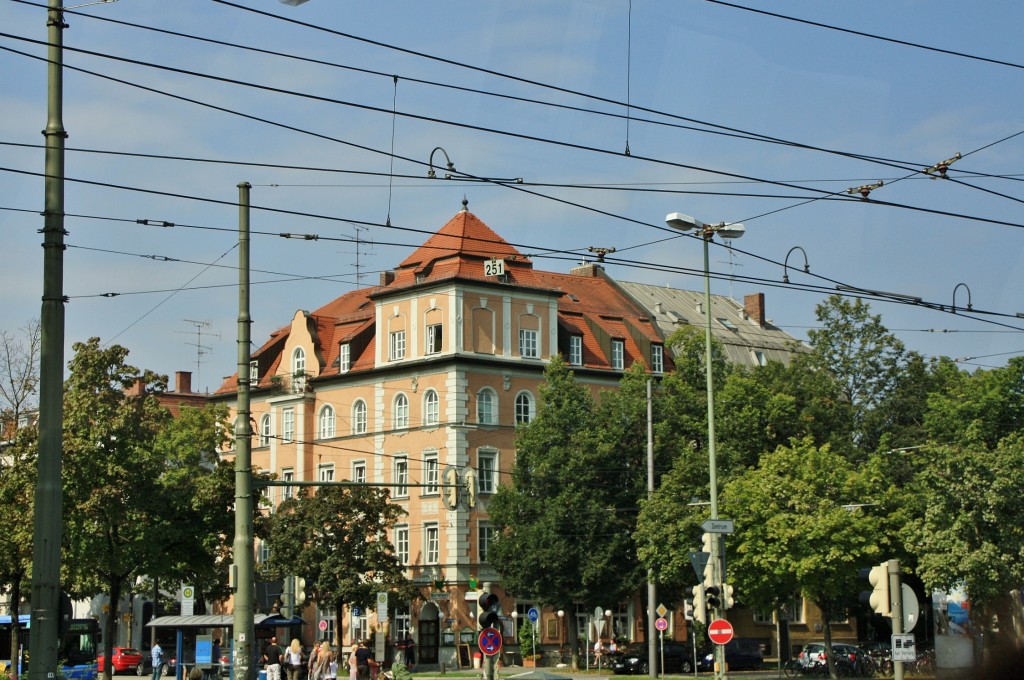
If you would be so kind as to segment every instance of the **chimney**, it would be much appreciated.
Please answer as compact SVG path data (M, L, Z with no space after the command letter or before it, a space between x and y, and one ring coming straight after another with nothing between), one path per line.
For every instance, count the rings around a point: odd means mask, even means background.
M756 293L744 296L744 311L748 318L752 319L763 329L766 321L765 314L764 293Z
M592 263L583 262L569 270L571 275L587 277L598 277L603 270L603 269L600 265Z
M191 378L191 372L187 371L176 371L175 376L176 392L180 394L188 394L192 393Z
M146 390L146 384L142 378L136 378L133 384L127 388L126 393L129 396L134 396L136 397L144 395Z
M395 277L394 271L390 271L381 272L380 277L380 286L383 287L387 286L394 281Z

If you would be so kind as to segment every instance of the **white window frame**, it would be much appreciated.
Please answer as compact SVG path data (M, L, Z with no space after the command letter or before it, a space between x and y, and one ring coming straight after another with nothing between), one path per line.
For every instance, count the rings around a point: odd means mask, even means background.
M408 485L409 481L409 462L407 456L398 456L394 459L393 470L393 478L394 497L399 498L407 498L409 493L409 489Z
M611 366L613 370L624 370L625 346L625 341L621 339L611 339Z
M336 414L333 406L327 404L322 407L318 419L318 434L320 439L330 439L336 437Z
M320 621L327 621L327 628L322 632L323 639L332 641L335 640L335 634L336 610L333 608L322 608L318 605L316 608L318 617ZM256 669L256 674L259 675L259 669Z
M440 477L439 458L436 451L432 451L424 454L423 459L423 482L426 486L423 489L423 495L436 495L440 493Z
M259 366L258 361L254 360L249 362L249 377L250 385L255 386L258 382L258 372Z
M321 464L317 466L318 481L323 482L333 482L335 478L335 463L328 463L326 464Z
M440 536L439 527L436 522L431 522L424 525L424 564L429 565L435 565L439 563L440 559Z
M267 540L260 540L257 555L257 561L260 565L266 563L270 557L270 542Z
M261 447L265 447L270 446L272 435L272 426L273 420L270 413L266 413L261 416L257 443Z
M439 323L427 324L425 332L425 354L436 354L442 352L443 342L443 324Z
M288 482L293 481L295 477L294 469L290 468L282 468L281 480ZM282 500L287 500L293 497L294 493L294 488L290 486L282 487Z
M491 450L478 451L477 458L477 493L482 494L492 494L496 492L497 488L497 476L498 452Z
M367 609L363 607L359 616L352 615L350 621L350 632L352 640L363 640L370 637ZM353 611L353 608L359 606L354 603L350 603L349 608L349 612Z
M527 329L521 328L519 331L519 352L521 357L534 359L539 358L539 331L532 329Z
M435 426L439 424L440 420L440 400L437 391L433 389L428 389L424 394L424 404L423 408L424 418L424 425L431 426Z
M306 356L303 347L296 347L292 354L291 367L292 372L291 379L292 390L295 394L305 391L306 381Z
M535 408L535 401L532 394L527 391L522 391L516 395L515 402L515 424L525 424L530 422L536 415Z
M480 390L477 394L476 400L477 420L478 424L489 425L498 425L498 398L496 392L492 389L487 387Z
M351 344L346 342L344 343L340 343L339 348L339 373L347 373L351 368Z
M399 393L395 398L393 404L393 429L407 429L409 426L409 398L403 393Z
M293 442L295 439L295 411L293 407L287 407L282 410L282 429L281 438L283 442Z
M477 547L478 561L483 564L489 562L489 553L490 545L493 541L494 537L494 528L487 522L481 521L478 525Z
M362 460L357 460L352 463L352 470L351 481L361 483L365 483L367 480L367 462Z
M410 553L410 537L409 528L406 524L395 527L395 549L396 557L401 565L408 565Z
M653 373L660 374L664 373L664 346L660 344L651 344L651 369Z
M396 361L404 359L406 354L406 332L404 329L393 331L389 334L389 361Z
M576 366L581 366L583 363L583 337L580 335L569 335L569 349L568 364Z
M353 403L352 412L352 433L358 435L367 433L368 410L366 402L362 399L358 399Z

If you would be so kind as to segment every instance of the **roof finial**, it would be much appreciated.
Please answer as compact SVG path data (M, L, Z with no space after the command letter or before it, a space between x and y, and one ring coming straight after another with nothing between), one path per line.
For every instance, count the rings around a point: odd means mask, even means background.
M461 212L468 212L468 199L464 194L464 197L462 201L462 207L463 205Z

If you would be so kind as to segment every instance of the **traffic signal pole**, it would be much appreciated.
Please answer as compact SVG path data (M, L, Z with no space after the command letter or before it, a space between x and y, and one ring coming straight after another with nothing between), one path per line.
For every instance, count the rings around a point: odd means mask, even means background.
M889 559L887 563L891 609L892 633L898 635L903 633L903 614L902 589L899 563L898 559ZM894 680L904 680L904 662L894 660Z

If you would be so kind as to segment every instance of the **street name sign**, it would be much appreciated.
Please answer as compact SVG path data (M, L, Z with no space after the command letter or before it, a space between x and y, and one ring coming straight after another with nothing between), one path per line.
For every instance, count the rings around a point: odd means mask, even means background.
M734 521L731 519L708 519L702 523L701 527L703 531L710 533L729 534L734 533Z

